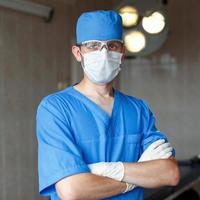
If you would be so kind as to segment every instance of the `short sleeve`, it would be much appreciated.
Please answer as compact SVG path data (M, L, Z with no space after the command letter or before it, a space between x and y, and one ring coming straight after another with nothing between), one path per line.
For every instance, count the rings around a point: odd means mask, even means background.
M47 196L55 192L55 183L64 178L75 174L84 173L90 172L88 167L84 161L78 148L73 137L73 134L71 133L70 124L66 119L55 102L51 100L43 99L39 106L37 110L36 121L36 129L38 144L38 164L39 186L39 190L41 195Z
M143 100L142 99L142 103L143 111L142 109L143 115L143 132L142 147L142 151L144 152L148 146L154 142L159 139L165 139L166 143L168 140L165 134L159 130L157 129L156 125L156 121L155 117L145 101ZM175 150L173 147L173 156L175 156Z

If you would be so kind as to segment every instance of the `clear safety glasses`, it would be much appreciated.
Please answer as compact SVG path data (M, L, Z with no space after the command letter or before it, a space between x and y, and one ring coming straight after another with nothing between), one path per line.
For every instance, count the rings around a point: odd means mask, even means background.
M104 47L109 51L111 51L122 52L123 46L124 46L123 41L119 40L113 40L105 41L91 40L93 41L88 41L81 43L81 46L85 47L87 50L88 51L93 51L102 50L103 46Z

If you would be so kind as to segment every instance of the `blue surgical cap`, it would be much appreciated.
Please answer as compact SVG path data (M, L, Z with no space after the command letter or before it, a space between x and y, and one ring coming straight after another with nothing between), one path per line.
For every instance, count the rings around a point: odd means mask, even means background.
M85 12L78 18L76 30L76 34L77 44L80 44L85 41L92 40L111 40L115 39L118 40L122 40L122 21L121 17L117 12L113 11L107 11L101 10L99 11Z

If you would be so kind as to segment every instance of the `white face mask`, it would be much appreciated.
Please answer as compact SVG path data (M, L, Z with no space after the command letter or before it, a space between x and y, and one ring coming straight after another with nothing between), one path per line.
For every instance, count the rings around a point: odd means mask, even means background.
M98 84L102 85L110 82L116 77L121 69L120 67L121 63L122 55L124 54L117 52L111 51L107 51L106 47L105 49L104 47L101 51L97 51L86 53L83 56L83 65L82 63L83 69L84 71L90 80L95 83Z

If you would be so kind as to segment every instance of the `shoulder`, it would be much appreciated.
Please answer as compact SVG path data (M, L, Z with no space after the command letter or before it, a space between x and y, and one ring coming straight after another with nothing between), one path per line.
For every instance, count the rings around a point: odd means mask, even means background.
M122 101L123 102L134 104L136 106L142 109L149 109L149 107L146 101L146 100L143 99L138 97L129 95L122 92L118 90L117 91L119 94Z
M144 117L144 119L150 119L150 118L153 114L148 104L144 99L129 95L125 94L121 92L119 92L121 100L121 102L123 105L123 106L127 107L128 105L128 110L131 110L132 107L134 109Z
M67 102L69 102L71 97L70 93L71 87L72 86L68 87L62 90L58 91L55 92L48 95L44 97L43 97L38 106L38 110L42 107L44 107L48 109L49 108L53 108L57 110L63 109L62 108L63 106L67 106Z

